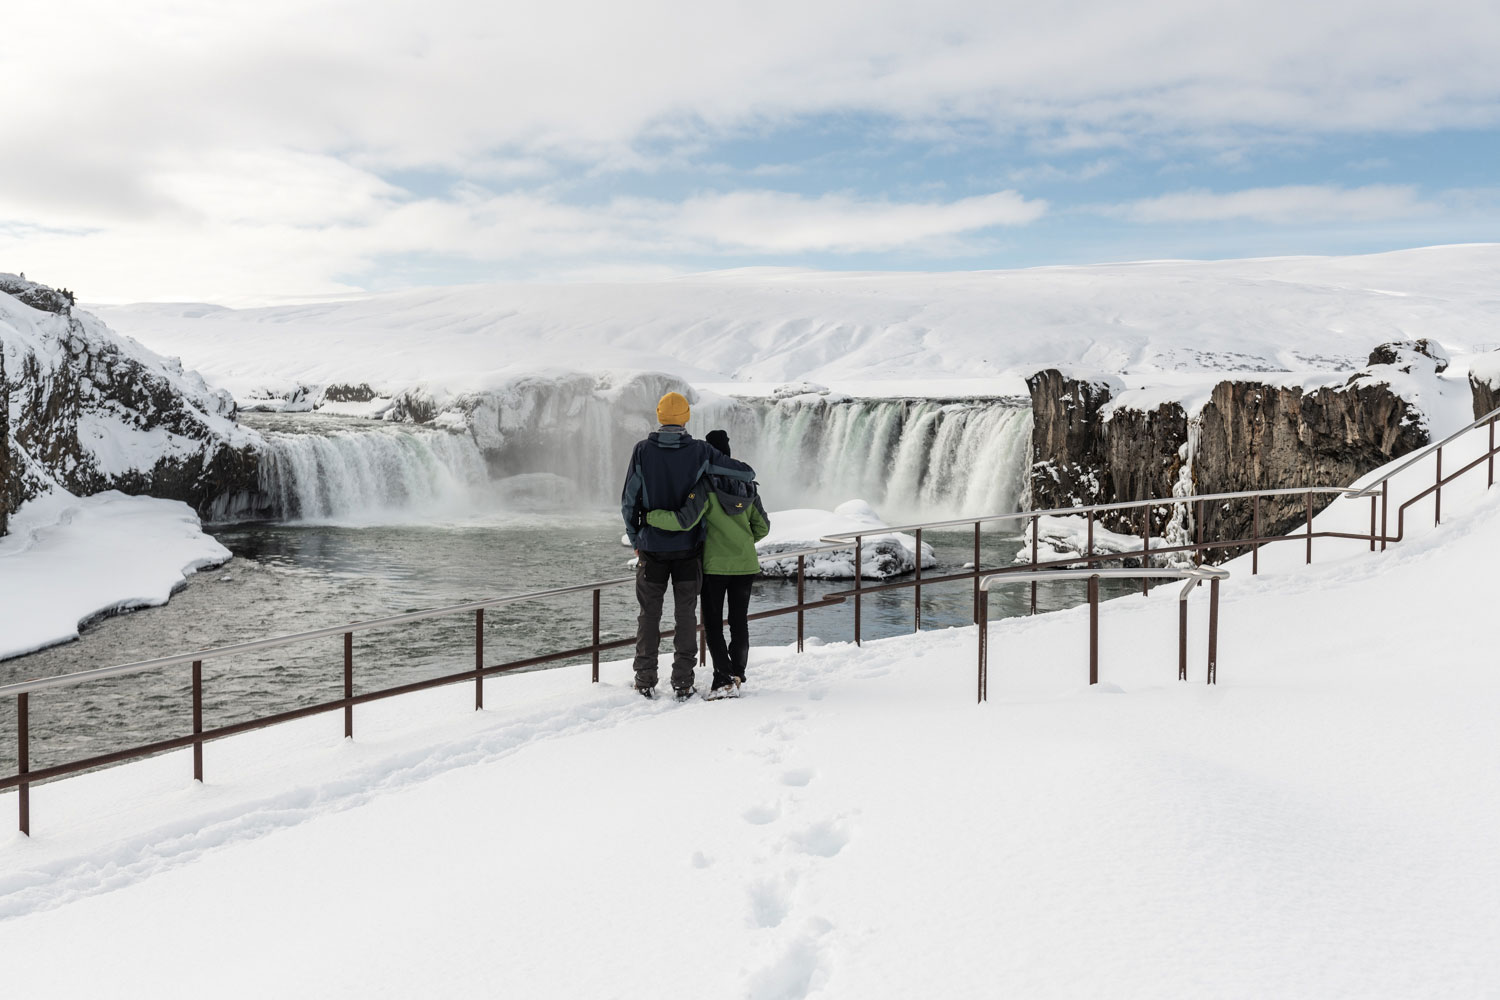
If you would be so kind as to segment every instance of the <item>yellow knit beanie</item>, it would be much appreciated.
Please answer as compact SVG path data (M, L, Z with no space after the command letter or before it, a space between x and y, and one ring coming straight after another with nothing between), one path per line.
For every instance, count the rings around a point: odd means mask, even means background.
M668 392L659 401L656 412L659 423L663 425L684 425L688 422L690 415L690 408L688 400L681 394L677 392Z

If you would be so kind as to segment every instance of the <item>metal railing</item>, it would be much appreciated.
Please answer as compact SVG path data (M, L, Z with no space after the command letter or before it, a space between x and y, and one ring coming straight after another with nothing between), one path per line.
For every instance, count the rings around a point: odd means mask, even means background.
M354 706L409 693L473 681L476 709L483 707L483 680L495 674L590 656L593 681L598 682L601 653L634 645L634 638L601 641L600 603L602 591L634 582L630 577L495 598L61 675L0 686L0 698L15 696L17 711L17 772L0 778L0 790L17 788L21 832L30 832L29 790L32 784L95 768L192 746L194 779L202 781L204 743L310 716L343 710L345 737L352 737ZM1037 582L1087 576L1096 599L1098 578L1116 575L1094 567L1098 563L1190 553L1200 565L1205 552L1250 547L1253 573L1258 572L1259 547L1272 542L1305 539L1310 563L1314 537L1369 540L1371 551L1404 538L1405 512L1415 503L1436 492L1435 522L1441 519L1441 488L1488 460L1490 486L1494 482L1496 410L1410 457L1404 464L1363 487L1314 487L1248 491L1132 501L936 521L828 535L821 545L764 556L769 560L798 560L796 604L750 614L751 621L789 614L797 615L797 651L804 651L805 612L853 598L853 640L862 643L862 597L911 587L915 592L914 630L921 630L921 587L972 580L974 622L980 621L986 579L1023 574L1031 587L1030 613L1037 611ZM192 664L192 733L32 770L29 766L29 693L184 664ZM343 634L343 697L211 729L204 729L202 663L206 660L309 641ZM474 668L355 695L353 684L355 632L472 612L475 617ZM486 666L484 662L484 611L489 608L579 593L592 595L592 642L576 648ZM864 586L863 549L866 538L907 531L916 531L915 578ZM922 532L972 525L974 561L964 572L934 577L923 575ZM982 568L982 526L1019 520L1031 522L1031 562L1003 568ZM1312 530L1312 497L1327 494L1371 498L1370 534ZM806 601L806 556L854 546L854 587ZM1050 561L1039 560L1039 519L1047 515L1081 515L1088 519L1086 552ZM1144 508L1145 528L1141 551L1093 552L1094 521L1103 513ZM1251 499L1255 512L1251 539L1202 539L1203 503L1235 499ZM1150 508L1175 504L1196 504L1197 540L1189 544L1150 548ZM1436 452L1438 465L1435 483L1397 507L1397 534L1387 535L1390 479ZM1261 498L1306 495L1306 531L1276 535L1260 535L1259 506ZM1445 477L1441 470L1442 448L1486 423L1490 427L1488 452ZM1048 575L1080 562L1091 568L1068 577ZM1181 574L1134 573L1148 592L1150 578ZM1378 504L1380 531L1375 531Z
M1227 570L1197 567L1143 567L1127 568L1041 570L1022 578L995 573L987 575L980 581L977 645L978 649L977 700L982 703L987 700L988 652L988 593L993 586L1038 581L1086 579L1088 583L1089 627L1089 685L1099 683L1099 580L1104 579L1162 578L1188 580L1179 594L1179 680L1187 681L1187 636L1188 616L1187 599L1190 593L1206 580L1210 583L1210 597L1206 683L1216 684L1219 583L1230 575Z

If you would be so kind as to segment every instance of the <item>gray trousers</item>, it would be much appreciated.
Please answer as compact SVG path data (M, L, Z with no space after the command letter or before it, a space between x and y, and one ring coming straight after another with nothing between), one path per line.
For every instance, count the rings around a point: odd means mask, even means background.
M696 633L696 608L702 584L701 552L697 550L674 553L653 553L641 550L636 573L636 593L639 609L636 651L634 662L636 688L653 688L658 682L657 664L660 644L660 623L666 591L670 580L673 597L675 622L673 641L674 651L671 680L674 690L692 687L697 648Z

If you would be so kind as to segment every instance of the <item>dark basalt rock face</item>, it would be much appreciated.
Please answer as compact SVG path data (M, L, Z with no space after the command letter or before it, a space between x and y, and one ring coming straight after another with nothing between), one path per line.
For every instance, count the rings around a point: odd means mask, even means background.
M331 384L325 389L323 396L324 400L340 403L354 402L359 403L369 402L377 398L378 394L368 383L362 383L358 385L340 384Z
M1180 404L1168 403L1153 411L1116 410L1107 422L1101 412L1120 386L1107 380L1074 378L1054 369L1036 373L1027 379L1033 407L1033 463L1030 476L1031 508L1047 509L1170 496L1183 462L1180 454L1187 439L1187 417ZM1103 513L1098 520L1113 531L1140 532L1143 516L1139 511ZM1161 509L1152 513L1153 531L1160 532L1171 512Z
M1031 507L1038 509L1105 502L1102 498L1113 495L1113 484L1108 474L1100 410L1112 398L1114 387L1106 380L1072 378L1053 368L1033 374L1027 380L1033 408L1033 462L1030 475Z
M1199 494L1317 486L1344 486L1393 459L1430 443L1424 416L1375 377L1357 378L1348 385L1304 392L1301 387L1281 387L1241 382L1222 382L1216 386L1200 417L1201 428L1194 473ZM1203 505L1205 538L1251 537L1254 513L1252 500ZM1271 535L1297 530L1307 517L1307 496L1264 498L1260 504L1260 534ZM1312 495L1314 515L1332 502L1332 494Z
M112 489L185 501L205 514L217 496L255 486L258 460L250 439L235 430L236 407L228 393L212 391L195 375L115 334L89 314L71 315L71 298L61 297L67 308L41 310L54 315L14 314L19 329L15 342L1 344L10 356L4 395L16 415L0 436L6 442L0 480L7 513L55 484L81 496ZM11 295L19 302L58 305L59 292L25 281L24 295ZM3 287L18 288L18 279L8 275Z
M1500 365L1495 365L1493 374L1488 373L1477 375L1471 372L1469 380L1473 397L1473 418L1477 420L1500 408ZM1486 360L1500 357L1500 351L1485 356Z
M1195 495L1263 489L1348 485L1364 473L1429 443L1425 417L1380 379L1387 366L1374 366L1353 376L1346 384L1313 390L1249 381L1223 381L1216 385L1197 420L1198 433L1190 473ZM1101 413L1114 391L1106 380L1071 378L1051 369L1028 378L1033 404L1033 462L1030 479L1033 510L1169 497L1182 474L1192 428L1182 405L1170 401L1149 412L1116 406L1106 421ZM1251 500L1203 505L1204 538L1250 537L1254 512ZM1262 500L1259 531L1263 537L1295 530L1306 518L1305 496ZM1145 526L1142 512L1102 513L1099 521L1113 530L1139 535ZM1162 535L1173 510L1165 503L1150 510L1151 532ZM1329 496L1313 496L1314 514L1332 501ZM1430 373L1435 363L1429 354L1422 362Z

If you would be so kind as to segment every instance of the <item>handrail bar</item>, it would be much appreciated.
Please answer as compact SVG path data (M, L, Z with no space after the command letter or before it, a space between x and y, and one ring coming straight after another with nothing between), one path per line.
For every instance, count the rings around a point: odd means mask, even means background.
M911 530L963 526L1046 516L1064 516L1149 506L1166 506L1178 503L1194 503L1221 500L1287 495L1304 496L1309 493L1359 495L1352 487L1320 486L1308 486L1231 492L1129 501L1070 507L1020 511L1008 513L875 528L860 532L830 533L819 540L852 542L856 538Z
M995 583L1003 584L1041 582L1053 580L1097 577L1103 579L1137 579L1141 578L1190 579L1193 587L1205 581L1229 579L1231 573L1227 570L1205 567L1178 567L1100 568L1041 570L1029 573L996 571L981 577L980 588L987 593ZM1191 587L1183 591L1184 598Z
M1210 582L1210 600L1206 683L1216 684L1219 583L1231 575L1228 570L1205 567L1143 567L1032 570L1021 574L996 571L983 576L978 583L979 597L977 610L977 701L987 702L988 654L988 597L991 586L1065 579L1088 580L1089 631L1089 685L1099 681L1099 579L1183 578L1188 581L1179 594L1179 680L1187 680L1187 598L1195 588L1205 581Z
M177 654L0 685L0 697L23 694L66 686L91 680L137 673L168 666L184 664L339 635L533 600L604 589L631 584L634 577L599 581L571 586L504 596L434 609L406 613L221 646L189 653ZM774 554L776 560L835 550L843 546L831 544Z
M1500 419L1500 407L1480 417L1468 425L1454 432L1441 441L1427 446L1420 451L1412 455L1401 465L1350 495L1355 498L1368 496L1375 492L1375 487L1382 485L1397 475L1464 435L1493 420ZM1353 490L1352 486L1347 488Z

